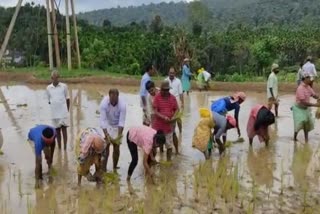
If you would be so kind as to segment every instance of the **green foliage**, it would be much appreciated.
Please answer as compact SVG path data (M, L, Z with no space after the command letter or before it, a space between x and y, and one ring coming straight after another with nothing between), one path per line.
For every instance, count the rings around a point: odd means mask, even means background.
M305 15L295 7L303 5L302 10L308 11L314 4L309 0L305 0L310 4L303 4L298 0L294 1L282 0L288 4L280 4L284 11L294 11L294 17L274 10L261 10L268 8L274 8L281 3L274 0L258 4L256 0L245 0L241 1L229 0L203 0L195 1L190 4L181 3L164 3L118 9L94 11L94 16L99 21L93 21L87 18L91 13L79 14L88 20L78 20L79 41L83 67L89 69L121 74L140 75L146 64L153 63L160 74L166 75L170 66L175 66L180 72L182 60L186 57L192 58L191 68L193 72L202 67L215 74L215 80L222 81L265 81L269 72L272 62L278 62L281 68L280 79L286 81L294 81L298 66L308 54L317 57L320 53L320 44L318 40L320 29L317 25L317 16L306 19ZM46 25L46 12L44 7L27 4L21 9L8 49L23 53L26 59L25 66L44 66L48 64ZM4 39L5 32L9 24L14 8L0 8L0 40ZM66 59L66 41L64 33L59 34L62 59ZM64 16L57 15L57 24L60 33L64 31ZM105 13L114 15L115 11L123 11L121 17L117 16L111 17ZM128 22L124 21L134 13L138 14L140 18L133 18ZM318 6L312 10L312 14L320 14ZM179 23L179 26L171 27L175 23ZM94 23L102 26L91 25L87 23ZM308 25L303 20L309 20ZM94 75L89 72L84 72L89 75ZM72 37L72 45L75 39ZM316 60L316 65L320 63Z

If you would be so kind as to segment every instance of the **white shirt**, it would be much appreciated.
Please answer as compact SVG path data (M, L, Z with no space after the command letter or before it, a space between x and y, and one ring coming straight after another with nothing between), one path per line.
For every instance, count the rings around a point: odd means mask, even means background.
M48 85L46 90L48 101L50 104L52 119L58 119L67 118L68 116L68 111L66 99L70 99L68 91L68 88L66 84L59 82L57 86L55 86L52 84Z
M116 106L111 105L109 97L104 97L100 105L100 125L102 129L108 129L110 126L115 127L124 127L125 123L126 115L126 104L119 98L118 102Z
M302 68L303 72L305 72L309 74L311 78L312 77L317 77L317 72L314 64L308 61L308 62L305 63Z
M203 71L203 75L205 82L209 81L211 77L211 74L208 72L207 71Z
M269 76L268 78L267 87L267 94L268 98L271 98L272 96L270 92L270 88L272 88L273 94L276 99L278 96L278 80L276 75L273 71Z
M178 99L180 99L180 95L184 94L183 93L182 84L180 80L181 79L176 78L176 77L172 80L171 81L169 77L168 76L165 80L169 81L170 87L170 93L176 97Z

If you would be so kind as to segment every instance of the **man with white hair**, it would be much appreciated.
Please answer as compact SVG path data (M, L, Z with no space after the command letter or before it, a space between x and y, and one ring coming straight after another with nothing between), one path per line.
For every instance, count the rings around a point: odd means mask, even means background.
M52 82L49 86L48 84L46 91L49 105L50 105L51 111L52 121L53 125L56 129L58 148L61 149L61 131L62 133L64 145L64 150L66 150L67 146L67 128L69 123L68 118L68 113L70 105L70 99L68 91L68 88L66 84L59 82L59 74L57 70L53 70L51 74L51 78Z

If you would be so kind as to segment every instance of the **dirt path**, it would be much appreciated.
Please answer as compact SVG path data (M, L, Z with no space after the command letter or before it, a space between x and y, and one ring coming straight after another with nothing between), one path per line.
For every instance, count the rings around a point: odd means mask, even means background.
M114 85L131 86L139 86L140 82L141 81L134 78L122 77L100 76L92 76L88 77L83 77L62 79L63 82L77 84L85 83L104 84ZM243 82L239 83L235 82L211 82L211 90L216 91L239 91L266 92L266 82ZM4 83L13 82L33 84L49 84L50 80L46 80L38 79L29 73L0 72L0 82L6 82ZM280 83L279 90L285 92L290 92L294 93L296 88L296 83ZM192 83L192 89L196 90L197 86L195 80ZM320 90L319 84L315 86L316 91ZM159 85L160 80L155 82Z

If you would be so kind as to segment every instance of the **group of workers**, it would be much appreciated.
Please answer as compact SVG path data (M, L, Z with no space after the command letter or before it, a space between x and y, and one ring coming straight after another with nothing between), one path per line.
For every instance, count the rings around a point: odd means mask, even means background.
M191 72L190 73L189 59L185 59L182 69L182 81L176 77L176 70L171 67L165 80L161 82L160 88L157 88L151 77L155 74L155 68L151 65L147 66L140 85L140 99L143 112L143 125L130 127L126 135L126 140L132 159L128 169L127 181L130 181L135 168L138 162L138 147L143 151L143 164L147 177L153 179L152 165L158 163L155 159L158 147L162 153L166 147L167 160L171 161L173 150L179 155L179 145L176 128L182 134L182 124L181 119L184 106L184 93L189 93ZM93 128L89 127L79 133L76 145L76 153L78 160L78 184L80 185L82 176L93 182L103 182L103 173L107 171L107 164L111 144L113 148L113 170L117 171L123 133L126 117L126 102L120 97L118 89L110 89L108 95L103 98L100 104L100 128ZM52 82L47 88L48 102L51 108L53 126L45 125L38 125L29 131L28 138L35 151L36 161L35 174L37 187L43 178L42 174L41 153L44 152L50 173L56 141L60 150L63 137L64 151L67 147L68 110L70 105L67 85L59 81L59 74L56 70L51 73ZM237 92L230 96L223 97L213 102L210 109L205 109L200 113L201 119L195 130L192 145L204 153L206 159L210 157L215 142L220 154L224 154L226 147L228 129L237 128L238 136L241 137L241 131L239 125L239 113L241 105L246 99L246 94L242 92ZM247 133L250 145L252 145L254 136L258 136L261 142L268 144L270 139L268 129L278 115L279 100L278 95L278 84L277 75L280 67L273 63L267 86L268 105L259 104L252 107L247 124ZM308 139L308 132L313 129L313 118L309 107L320 107L320 103L310 103L310 97L319 98L312 89L312 82L310 72L302 72L301 82L296 91L296 103L292 108L295 130L293 139L297 140L297 131L304 130L306 142ZM95 165L95 174L90 173L90 169L91 165ZM234 109L234 116L227 114ZM206 75L203 69L198 73ZM275 115L271 110L275 105Z

